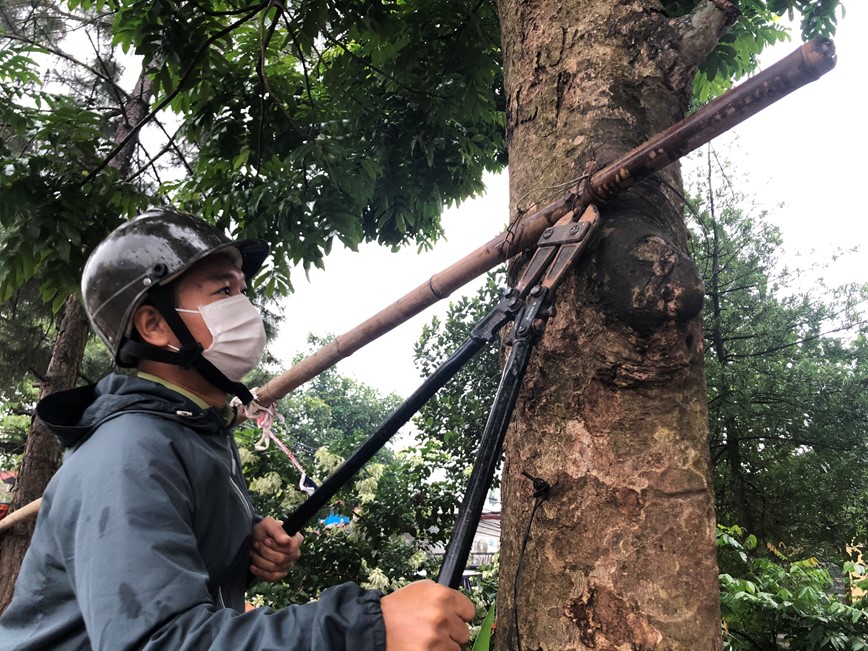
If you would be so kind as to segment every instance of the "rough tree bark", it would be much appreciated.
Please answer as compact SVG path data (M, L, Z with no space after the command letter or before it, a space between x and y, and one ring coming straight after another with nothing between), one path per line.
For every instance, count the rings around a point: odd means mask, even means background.
M687 234L681 215L681 171L676 164L601 209L604 224L598 244L559 291L557 308L531 362L505 445L501 563L496 649L631 651L709 651L721 648L713 501L709 476L706 399L700 312L704 292L699 275L686 252ZM688 106L694 70L737 16L726 0L704 3L690 16L673 21L653 0L542 0L532 3L499 0L505 72L512 214L552 199L544 190L582 175L589 163L602 166L682 118ZM547 480L554 488L535 514L526 547L522 544L534 502L532 485L523 472ZM513 278L521 272L522 260L509 271Z
M54 392L75 387L89 331L87 317L77 294L71 294L66 301L45 380L40 389L40 399ZM40 497L58 467L61 451L58 441L34 417L29 430L22 464L17 479L11 507L14 510ZM4 532L0 538L0 612L4 611L11 601L15 582L35 526L35 519L29 519ZM143 73L123 107L123 118L116 129L115 142L119 143L125 140L146 115L151 95L150 78ZM137 140L133 136L109 164L123 176L129 171Z

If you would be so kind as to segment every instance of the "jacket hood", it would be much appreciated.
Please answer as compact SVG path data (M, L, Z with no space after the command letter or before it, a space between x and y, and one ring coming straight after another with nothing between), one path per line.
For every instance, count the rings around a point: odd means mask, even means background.
M64 447L72 447L85 440L96 427L121 413L142 412L158 414L182 422L185 426L203 434L217 434L226 430L225 422L218 410L211 407L203 409L184 396L162 385L140 377L110 374L97 383L51 394L40 401L36 408L36 416L60 441Z

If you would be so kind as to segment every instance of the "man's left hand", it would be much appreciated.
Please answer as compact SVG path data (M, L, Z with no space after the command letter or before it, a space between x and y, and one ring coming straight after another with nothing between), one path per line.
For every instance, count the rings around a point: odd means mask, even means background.
M282 529L282 523L271 516L262 520L255 525L252 532L250 572L263 580L277 582L284 578L293 564L301 555L301 546L303 538L300 532L291 537Z

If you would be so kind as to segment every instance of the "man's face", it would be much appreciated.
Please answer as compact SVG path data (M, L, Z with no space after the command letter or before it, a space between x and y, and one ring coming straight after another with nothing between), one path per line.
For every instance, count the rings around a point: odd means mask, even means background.
M207 305L248 291L243 274L229 254L217 253L206 258L194 265L177 280L175 291L176 307L195 311L200 306ZM180 315L195 339L206 349L211 345L212 336L199 313L180 312Z

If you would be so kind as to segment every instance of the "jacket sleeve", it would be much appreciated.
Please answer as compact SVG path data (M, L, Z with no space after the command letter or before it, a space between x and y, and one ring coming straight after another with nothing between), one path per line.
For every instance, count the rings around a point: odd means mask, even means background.
M208 572L198 549L193 527L196 511L184 458L171 440L142 431L132 436L116 430L125 419L118 419L100 428L88 443L66 459L63 470L65 480L56 492L51 508L52 531L64 553L63 562L72 582L93 649L112 651L170 649L181 651L208 649L237 651L273 649L300 651L319 649L385 650L385 634L378 593L347 583L325 591L318 601L277 611L263 608L241 613L214 604L207 588Z

